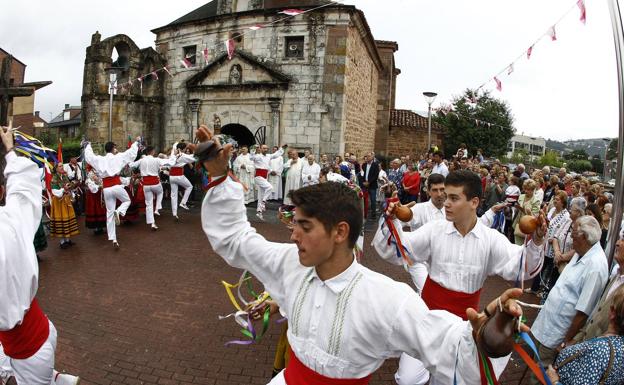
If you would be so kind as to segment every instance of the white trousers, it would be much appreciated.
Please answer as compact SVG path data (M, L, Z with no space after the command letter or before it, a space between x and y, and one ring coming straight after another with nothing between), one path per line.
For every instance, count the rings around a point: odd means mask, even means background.
M115 185L117 186L108 187L103 189L103 193L107 214L107 226L108 240L112 241L116 241L116 228L114 215L116 207L117 200L121 201L121 204L117 210L121 216L125 215L127 210L130 205L130 199L127 192L122 185Z
M14 375L18 385L51 385L55 384L53 373L57 340L57 332L53 324L49 320L49 335L47 340L37 352L32 356L26 359L13 359L6 356L0 346L0 380Z
M149 225L154 224L154 194L156 197L156 211L158 211L162 208L163 190L162 186L160 183L156 185L145 185L143 186L145 198L145 203L146 207L145 209L146 219L146 223Z
M256 176L254 179L255 185L258 193L257 196L258 197L257 212L264 212L266 203L270 196L273 191L272 185L266 179L262 177Z
M287 385L284 376L284 370L283 370L275 376L267 385Z
M172 214L177 217L178 201L178 188L180 187L184 189L184 193L181 204L187 205L186 204L191 193L193 187L189 180L185 176L170 176L171 196L171 202Z

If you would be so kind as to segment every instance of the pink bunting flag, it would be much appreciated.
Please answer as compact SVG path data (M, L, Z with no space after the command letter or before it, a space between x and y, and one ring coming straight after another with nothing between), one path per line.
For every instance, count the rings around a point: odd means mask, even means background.
M551 41L556 41L557 39L555 27L555 25L551 26L548 32L549 35L551 39Z
M514 67L513 63L509 65L507 73L509 76L512 72L513 74L514 68Z
M233 57L234 52L235 50L235 43L233 39L227 39L229 40L225 41L226 50L227 50L228 58L230 61Z
M180 60L180 61L183 66L187 69L191 67L192 67L192 63L186 57Z
M158 80L159 78L157 74L157 71L152 71L154 72L151 72L152 79L154 80Z
M496 84L496 88L498 91L502 91L502 83L496 76L492 79L494 80Z
M527 59L530 59L533 49L533 45L531 46L527 49Z
M248 29L255 31L260 29L264 27L263 25L257 24L253 26L248 27L250 28Z
M299 9L286 9L278 13L284 14L290 16L296 16L300 14L304 13L304 11Z
M206 64L208 64L209 60L209 52L208 48L205 48L203 51L203 56Z
M168 66L164 66L162 69L170 76L172 76L171 72L169 71Z
M580 21L584 24L586 24L586 9L584 0L578 0L577 4L580 10Z

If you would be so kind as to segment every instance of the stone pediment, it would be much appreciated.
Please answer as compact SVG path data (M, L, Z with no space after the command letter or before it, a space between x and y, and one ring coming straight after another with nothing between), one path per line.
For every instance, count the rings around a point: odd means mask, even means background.
M274 88L287 88L290 81L290 77L279 71L272 68L261 62L253 56L238 49L234 54L230 61L225 52L218 57L198 73L186 81L186 85L189 90L203 90L226 89L234 88L241 89Z

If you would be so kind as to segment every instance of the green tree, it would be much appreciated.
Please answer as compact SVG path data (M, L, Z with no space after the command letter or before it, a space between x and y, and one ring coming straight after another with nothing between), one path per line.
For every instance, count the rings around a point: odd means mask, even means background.
M600 174L603 174L604 170L604 163L600 158L600 156L596 155L594 155L590 160L591 165L592 163L592 171L596 172Z
M618 142L618 138L613 138L609 144L607 151L607 159L610 160L614 159L616 158Z
M559 157L557 152L551 150L547 150L544 155L539 158L537 162L540 167L546 166L561 167L563 163Z
M567 163L568 168L573 171L579 173L592 170L592 163L588 160L584 159L586 160L572 160Z
M590 158L588 153L585 150L581 149L577 149L569 153L564 154L564 159L569 160L587 160Z
M456 110L447 114L438 113L434 118L436 122L446 128L446 133L444 145L445 154L454 154L461 143L465 143L470 154L475 154L478 149L482 149L485 156L502 156L506 151L508 143L514 134L513 119L510 109L506 102L496 99L487 92L479 96L476 104L468 103L465 98L469 99L475 94L474 90L467 89L462 96L456 98L452 101ZM476 120L481 122L478 126Z

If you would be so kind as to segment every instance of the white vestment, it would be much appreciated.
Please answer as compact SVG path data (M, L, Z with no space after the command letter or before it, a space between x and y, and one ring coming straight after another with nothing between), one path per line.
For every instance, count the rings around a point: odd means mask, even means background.
M319 178L321 169L318 163L314 162L311 166L308 161L305 161L302 168L302 183L303 187L310 185L319 184Z
M282 172L284 168L284 161L282 156L277 158L273 158L270 162L270 171L268 179L269 182L272 186L273 190L270 196L269 200L277 200L282 198ZM275 175L272 175L271 172L275 172Z
M254 164L250 157L250 154L239 154L233 163L234 172L238 179L243 184L247 187L247 191L245 193L245 204L252 202L256 200L255 195L255 190L254 179L255 171Z
M303 162L301 159L297 158L295 164L291 158L285 164L285 168L287 169L285 183L284 194L284 198L283 203L287 205L291 205L292 203L291 199L288 197L288 193L292 190L296 190L300 188L302 180L301 178L301 174Z

